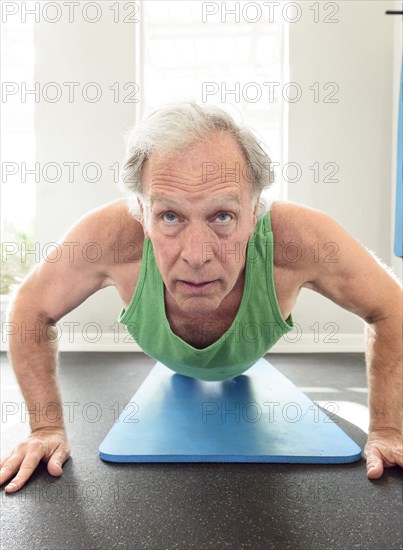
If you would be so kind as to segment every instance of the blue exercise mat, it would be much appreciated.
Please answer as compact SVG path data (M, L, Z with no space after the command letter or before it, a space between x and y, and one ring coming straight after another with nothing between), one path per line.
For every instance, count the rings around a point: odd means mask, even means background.
M260 462L293 463L347 463L361 460L361 448L348 436L314 403L266 360L262 358L243 374L230 380L217 382L203 381L175 373L158 361L141 386L126 406L100 446L99 455L102 460L114 462Z

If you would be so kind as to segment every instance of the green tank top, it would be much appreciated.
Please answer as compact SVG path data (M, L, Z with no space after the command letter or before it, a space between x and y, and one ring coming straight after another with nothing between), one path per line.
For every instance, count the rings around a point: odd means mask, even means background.
M291 313L285 321L281 314L275 292L273 268L274 240L270 218L270 210L256 224L253 236L248 241L246 248L246 268L243 294L237 314L230 328L215 342L203 349L195 348L173 333L166 316L164 297L164 284L154 257L152 241L144 237L142 260L139 276L135 291L127 310L123 307L117 321L123 323L140 348L149 356L160 362L177 373L198 379L209 381L217 381L229 379L239 375L247 370L271 348L283 335L291 330L294 326Z

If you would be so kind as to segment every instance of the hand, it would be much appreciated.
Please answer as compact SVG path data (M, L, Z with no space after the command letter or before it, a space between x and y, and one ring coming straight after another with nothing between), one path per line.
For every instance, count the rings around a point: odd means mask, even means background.
M10 484L5 487L5 492L14 492L20 489L33 473L41 459L48 463L48 472L54 476L62 476L62 464L68 459L70 452L66 431L62 428L48 427L34 430L26 440L16 446L9 455L0 461L0 486L17 472L17 474L12 480Z
M369 431L367 444L364 449L364 456L367 462L367 475L369 479L377 479L382 476L384 469L397 465L403 468L403 435L399 430L392 428Z

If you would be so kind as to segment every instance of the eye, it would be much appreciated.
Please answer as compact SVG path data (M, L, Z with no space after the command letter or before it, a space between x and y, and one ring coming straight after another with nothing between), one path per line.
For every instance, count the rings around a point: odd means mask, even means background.
M222 212L218 214L217 219L220 216L224 215L225 216L229 216L232 220L232 216L228 213L226 212ZM225 220L220 220L223 221L227 221Z
M166 212L162 214L161 213L161 218L164 219L164 216L172 216L176 217L175 216L172 212ZM166 221L165 219L164 221Z

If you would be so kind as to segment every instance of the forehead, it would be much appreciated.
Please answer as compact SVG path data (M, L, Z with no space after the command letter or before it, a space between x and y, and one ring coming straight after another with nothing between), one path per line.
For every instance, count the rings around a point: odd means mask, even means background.
M222 133L211 135L208 140L196 143L186 149L169 154L156 152L151 154L144 166L142 176L144 190L152 202L166 199L173 194L177 195L189 192L194 197L201 195L205 197L211 194L224 199L239 201L240 196L249 191L249 183L245 179L245 174L248 174L245 157L242 150L233 136Z
M233 203L239 206L242 204L242 199L238 193L225 190L221 192L218 192L212 196L211 193L206 193L204 197L207 203L217 206L220 200L223 204ZM150 203L151 205L161 203L165 205L171 205L176 206L183 201L180 196L176 198L165 194L157 193L152 193Z

